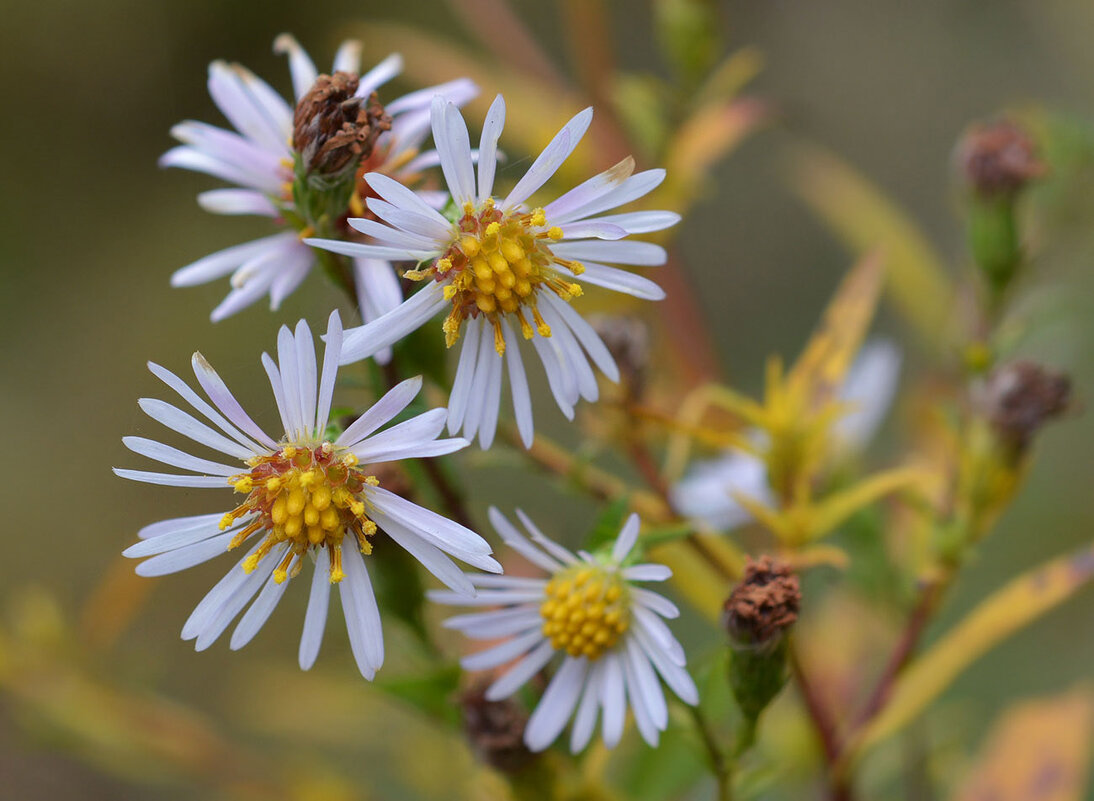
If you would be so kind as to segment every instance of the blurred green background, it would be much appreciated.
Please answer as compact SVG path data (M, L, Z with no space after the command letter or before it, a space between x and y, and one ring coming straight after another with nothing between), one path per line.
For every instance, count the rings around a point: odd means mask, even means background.
M171 271L212 251L268 231L263 222L207 215L193 201L214 179L156 167L171 125L185 117L223 124L205 91L205 67L213 58L237 59L287 93L287 66L269 48L275 34L291 30L324 69L339 41L378 20L403 22L474 48L454 0L405 3L332 0L318 7L276 0L261 2L4 1L0 26L1 138L5 191L0 194L0 321L0 414L12 435L0 474L8 514L0 570L0 614L10 628L38 614L74 664L143 690L148 687L220 722L222 734L256 752L287 733L305 738L346 776L366 777L369 788L409 784L406 797L445 798L470 770L466 753L452 784L415 768L442 744L424 720L358 685L334 614L323 655L309 676L294 667L303 598L290 596L255 644L233 655L223 642L201 655L177 638L182 621L224 567L219 561L155 583L150 600L112 648L89 657L47 618L53 597L69 627L79 624L88 597L141 525L163 517L208 510L199 493L131 485L110 475L111 465L133 465L120 436L157 431L137 410L136 397L160 392L143 363L151 358L181 373L195 348L209 357L249 409L266 409L267 389L256 358L282 322L325 317L333 293L316 274L272 316L261 303L214 327L207 314L225 292L225 282L179 291L167 286ZM676 241L713 327L727 373L738 385L755 390L767 353L796 354L850 257L790 189L787 154L800 141L818 143L853 164L914 216L953 265L966 261L950 160L954 142L967 123L1010 107L1049 109L1072 120L1080 142L1094 113L1094 6L1089 0L830 0L820 3L771 0L720 4L728 47L756 46L766 66L747 92L773 105L774 121L718 166ZM1090 471L1094 426L1088 415L1068 420L1046 433L1027 489L956 588L941 622L943 626L1012 574L1089 540L1094 516ZM944 707L955 764L969 758L986 726L1010 700L1062 689L1089 677L1094 658L1094 594L1088 590L973 666L948 692ZM207 788L171 782L142 765L116 765L26 701L0 692L0 796L16 799L125 799L206 797ZM1089 398L1094 374L1094 225L1094 196L1087 190L1046 198L1034 232L1039 288L1032 300L1050 320L1023 349L1073 373L1079 396ZM645 2L617 0L609 6L622 69L659 73L651 11ZM512 2L563 71L569 54L559 10L551 0ZM558 503L528 484L496 487L557 533L590 514L580 505L549 518ZM1077 162L1074 186L1093 185L1089 152ZM389 629L389 671L399 671L399 634ZM901 322L884 312L878 327L907 340ZM562 430L560 414L539 414L548 430ZM912 348L905 377L914 377L920 360ZM369 64L387 53L365 52Z

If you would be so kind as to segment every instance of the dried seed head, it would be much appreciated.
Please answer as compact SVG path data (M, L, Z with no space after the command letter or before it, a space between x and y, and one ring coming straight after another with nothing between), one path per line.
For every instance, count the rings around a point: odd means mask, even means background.
M1020 361L1004 365L993 371L975 399L979 408L999 435L1021 451L1027 448L1036 432L1047 422L1063 414L1071 403L1071 379L1065 374L1051 371L1035 363Z
M524 744L523 737L528 718L526 713L514 700L491 701L486 699L485 691L489 684L489 680L481 680L464 691L458 698L462 713L464 731L473 750L480 759L503 773L515 773L524 767L534 756Z
M324 175L334 175L354 166L370 155L378 136L391 128L391 119L386 113L375 92L367 98L355 96L359 82L357 76L339 70L332 75L320 75L313 86L300 100L294 113L293 147L300 155L307 172L317 172Z
M742 579L725 603L725 625L734 642L745 645L770 645L797 620L801 599L799 580L788 564L765 554L757 561L749 560Z
M1037 156L1034 143L1025 131L1012 121L1000 120L992 123L975 126L966 133L959 144L957 154L958 165L965 179L975 192L983 196L995 197L1015 194L1031 180L1043 176L1047 167Z

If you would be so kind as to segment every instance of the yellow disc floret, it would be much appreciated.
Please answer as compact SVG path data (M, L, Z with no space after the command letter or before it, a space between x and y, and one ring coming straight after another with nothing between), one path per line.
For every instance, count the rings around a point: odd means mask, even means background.
M449 347L457 341L464 320L484 315L492 325L497 353L503 354L506 345L501 322L503 315L511 315L525 339L530 339L536 330L542 336L551 336L551 330L537 309L537 294L545 288L567 301L582 294L582 286L566 279L563 274L579 275L585 270L581 263L554 257L548 244L563 238L563 230L556 226L548 228L544 209L503 214L489 198L478 210L468 202L457 225L458 233L445 253L427 268L408 271L403 275L413 280L432 279L446 283L443 296L452 303L452 309L443 326Z
M575 657L583 656L594 661L606 651L614 647L630 624L629 601L626 584L617 573L595 565L582 564L567 569L555 575L545 588L546 598L539 609L544 622L541 630L555 648Z
M251 472L231 477L229 481L236 491L247 495L246 500L221 520L220 529L227 529L238 519L255 515L248 525L238 531L229 544L229 550L238 547L256 532L265 531L265 538L259 547L243 564L244 571L251 572L268 553L282 543L290 542L290 548L272 575L278 584L301 569L302 557L309 548L327 548L330 555L330 582L337 583L344 577L341 548L346 535L350 533L356 546L365 554L371 553L370 537L376 533L376 524L368 518L363 494L365 486L377 486L378 480L357 467L357 458L349 453L339 454L329 441L315 446L287 445L273 455L257 457L249 462Z

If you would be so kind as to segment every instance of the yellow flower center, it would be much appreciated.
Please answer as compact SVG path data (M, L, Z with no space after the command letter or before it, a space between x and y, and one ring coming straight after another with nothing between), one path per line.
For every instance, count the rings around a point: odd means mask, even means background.
M607 650L613 648L630 624L629 601L626 584L617 574L596 566L583 564L566 569L555 576L546 586L546 599L540 607L540 613L544 620L542 631L556 650L563 650L573 657L583 656L595 661Z
M378 480L357 467L357 458L351 453L337 454L332 442L324 442L318 445L301 446L287 445L275 454L249 460L250 472L229 478L229 482L236 491L247 495L243 503L225 515L220 524L222 530L230 527L236 519L257 513L257 517L237 533L229 545L229 550L239 546L257 531L265 531L265 540L242 566L249 574L275 546L288 542L292 545L273 574L275 582L282 583L288 576L291 565L294 577L303 564L301 558L310 547L328 548L330 556L330 581L337 584L343 577L341 546L348 531L352 533L360 550L367 555L373 550L369 538L376 533L376 524L368 518L363 494L366 486L378 486Z
M546 288L567 301L582 294L582 286L563 277L563 270L577 277L585 270L579 262L562 259L553 255L547 243L563 238L559 227L546 228L546 218L543 209L504 215L489 198L478 211L469 202L457 224L458 234L444 255L426 269L407 271L404 276L413 280L432 279L448 283L443 293L452 303L452 309L443 326L449 348L457 341L464 320L484 315L492 324L497 352L503 355L506 345L501 323L501 315L512 315L526 340L533 337L533 327L544 337L551 336L551 328L543 319L537 307L537 293Z

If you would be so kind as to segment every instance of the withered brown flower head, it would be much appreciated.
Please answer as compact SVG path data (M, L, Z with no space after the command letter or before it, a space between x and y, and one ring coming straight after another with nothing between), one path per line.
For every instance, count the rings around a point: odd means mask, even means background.
M1013 194L1022 188L1031 180L1043 176L1047 167L1037 156L1033 141L1024 130L1012 121L1000 120L992 123L975 126L968 131L960 142L957 154L958 162L965 179L978 194L985 196L996 196Z
M1051 371L1033 362L1021 361L1003 365L992 372L977 399L982 412L999 434L1021 450L1027 448L1033 436L1046 422L1062 415L1069 407L1071 400L1071 379L1065 374Z
M801 599L799 580L787 563L765 554L754 562L750 557L741 581L733 591L725 604L725 624L732 638L739 643L760 645L768 643L791 626L797 620Z
M300 100L294 113L293 147L299 154L308 171L328 175L337 174L370 155L378 136L391 128L391 118L386 113L374 91L367 99L355 96L359 81L356 75L340 71L330 75L320 75L310 90Z
M462 714L464 731L473 750L479 758L503 773L514 773L524 767L534 755L524 744L523 737L528 718L527 714L514 700L490 701L485 698L485 690L490 685L490 680L479 680L464 691L458 698Z

